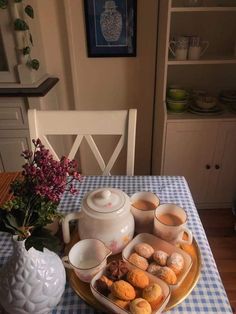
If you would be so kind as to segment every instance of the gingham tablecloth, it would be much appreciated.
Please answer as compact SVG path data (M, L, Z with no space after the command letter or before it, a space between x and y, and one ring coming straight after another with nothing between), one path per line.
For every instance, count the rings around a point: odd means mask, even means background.
M181 206L187 211L188 219L188 226L192 231L195 238L198 243L202 257L202 268L200 278L196 286L188 297L180 304L168 312L175 314L179 313L183 314L194 313L216 313L220 314L227 313L232 313L230 305L220 277L200 219L192 198L188 185L184 177L168 176L136 176L132 177L126 176L93 176L89 177L84 177L82 183L78 183L78 187L80 191L79 195L72 196L67 193L64 194L60 204L60 210L66 213L80 209L81 201L85 193L99 187L111 187L121 189L129 195L129 196L138 191L151 191L159 196L161 203L175 203ZM60 303L52 312L52 314L86 314L103 313L92 308L76 295L67 283L65 291ZM12 253L11 241L8 235L0 233L0 265L4 264Z

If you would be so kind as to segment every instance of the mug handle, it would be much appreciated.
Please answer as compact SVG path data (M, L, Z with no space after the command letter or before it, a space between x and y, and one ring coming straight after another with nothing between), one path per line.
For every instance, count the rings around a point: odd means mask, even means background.
M202 50L200 56L202 56L208 48L210 44L209 43L208 41L202 41L202 45L204 46L205 44L205 47L202 47Z
M73 269L74 268L70 265L69 261L68 256L65 256L61 258L62 262L65 267L69 269Z
M172 40L169 42L169 49L175 58L176 55L174 51L171 46L172 44L175 45L176 45L176 42Z
M179 236L178 243L181 244L186 244L191 245L193 240L193 236L191 230L187 229L189 228L183 227ZM188 236L188 239L186 240L183 239L183 235L184 231Z
M80 219L83 215L83 213L81 212L74 212L69 214L68 214L63 218L62 223L62 229L63 239L65 243L69 243L70 241L70 233L69 222L72 220L76 220Z

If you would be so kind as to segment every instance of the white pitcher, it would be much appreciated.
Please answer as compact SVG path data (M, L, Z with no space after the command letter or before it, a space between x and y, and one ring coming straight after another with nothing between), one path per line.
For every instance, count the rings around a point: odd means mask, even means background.
M66 243L70 242L69 221L77 219L78 221L78 228L79 238L82 239L92 238L101 240L112 252L112 254L116 254L120 252L133 237L134 231L134 219L131 210L130 200L129 196L120 189L112 188L100 188L90 192L84 197L80 211L68 214L64 219L62 223L62 227L64 242Z

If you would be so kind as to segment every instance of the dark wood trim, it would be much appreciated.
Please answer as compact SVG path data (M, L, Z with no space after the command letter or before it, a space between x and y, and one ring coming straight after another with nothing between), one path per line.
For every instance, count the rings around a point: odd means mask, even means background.
M6 88L4 87L0 87L0 97L42 97L46 95L55 85L59 80L60 79L55 77L51 77L49 78L48 78L44 81L37 87L10 87Z

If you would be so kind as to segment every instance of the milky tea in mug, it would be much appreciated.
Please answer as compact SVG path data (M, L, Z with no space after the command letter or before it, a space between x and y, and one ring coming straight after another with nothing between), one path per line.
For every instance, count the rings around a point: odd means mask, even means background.
M162 204L157 208L155 212L154 225L154 234L159 237L165 240L174 244L178 243L183 244L192 244L192 232L186 227L187 217L186 212L180 207L174 204ZM188 239L186 240L183 239L183 235L185 232L188 236Z
M160 202L159 198L153 193L151 192L138 192L134 194L130 197L131 203L131 211L134 217L135 223L135 232L136 234L141 233L151 233L153 232L154 220L154 213Z

